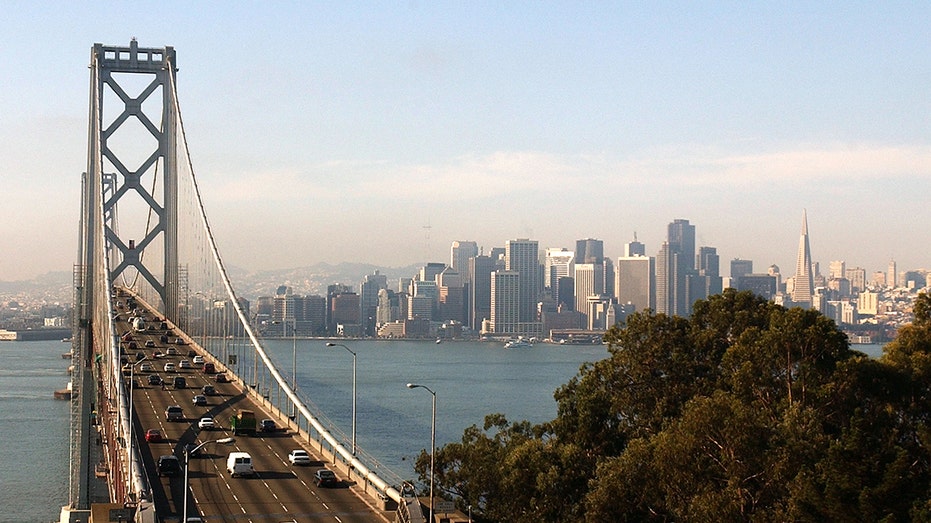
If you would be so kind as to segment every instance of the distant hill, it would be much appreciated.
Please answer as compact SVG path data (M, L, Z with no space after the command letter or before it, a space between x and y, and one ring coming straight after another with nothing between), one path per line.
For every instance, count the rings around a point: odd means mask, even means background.
M390 286L402 277L414 277L421 265L413 265L406 267L382 267L370 264L344 262L339 264L320 263L304 267L274 270L250 271L235 266L228 269L233 285L238 295L251 301L260 296L273 296L279 285L290 285L295 294L310 295L316 294L325 295L327 286L339 283L351 286L357 292L364 277L377 271L387 277ZM37 300L67 304L72 302L72 273L63 271L46 273L31 280L13 281L0 281L0 302L6 302L12 299L21 300L28 297L32 302Z

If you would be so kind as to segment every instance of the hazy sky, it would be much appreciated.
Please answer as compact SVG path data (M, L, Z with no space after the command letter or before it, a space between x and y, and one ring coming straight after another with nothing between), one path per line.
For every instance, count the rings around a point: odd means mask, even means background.
M426 261L447 261L452 240L475 240L487 250L515 238L533 238L543 247L573 247L576 238L603 238L606 255L617 257L635 232L651 256L657 252L672 219L687 218L697 227L697 245L717 246L725 275L731 258L752 259L758 272L775 262L787 276L793 272L803 209L807 209L813 258L823 266L839 258L873 272L895 258L901 268L931 267L931 2L326 2L1 2L3 70L0 87L0 280L28 279L48 271L70 270L76 256L81 172L86 169L89 60L93 43L127 46L134 36L142 47L175 46L178 60L178 92L193 162L213 230L227 264L256 270L353 261L399 266Z

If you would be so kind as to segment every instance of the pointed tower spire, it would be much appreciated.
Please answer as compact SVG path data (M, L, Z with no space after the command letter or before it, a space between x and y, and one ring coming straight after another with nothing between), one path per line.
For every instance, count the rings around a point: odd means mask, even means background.
M803 210L802 226L797 258L796 272L794 279L794 289L792 295L792 301L796 304L805 307L810 307L812 303L813 285L812 262L808 232L807 215L807 210Z

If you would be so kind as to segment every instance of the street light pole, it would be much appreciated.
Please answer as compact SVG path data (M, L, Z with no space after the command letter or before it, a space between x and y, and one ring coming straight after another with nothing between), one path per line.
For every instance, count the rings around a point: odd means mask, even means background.
M335 347L337 346L342 347L348 351L352 356L353 365L352 374L352 455L356 455L356 400L357 396L356 391L356 353L343 344L329 342L325 345L328 347Z
M427 386L413 383L408 383L406 386L411 389L416 388L422 388L428 391L432 396L432 420L431 437L430 494L430 500L429 519L430 523L434 523L434 484L435 462L435 445L436 423L436 393Z
M182 522L187 523L188 509L189 477L188 471L190 455L196 452L206 445L210 443L230 444L235 442L235 438L229 437L204 442L191 449L185 447L184 478L184 490L183 515Z

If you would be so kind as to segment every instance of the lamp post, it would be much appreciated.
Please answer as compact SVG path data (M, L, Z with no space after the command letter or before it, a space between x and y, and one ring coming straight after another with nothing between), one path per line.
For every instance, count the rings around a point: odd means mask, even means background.
M184 451L185 455L184 468L184 490L183 513L182 522L187 522L188 510L188 504L187 502L189 490L188 474L189 464L189 459L191 454L196 452L206 445L210 443L230 444L234 442L236 438L228 437L215 440L206 441L193 448L185 447Z
M143 357L131 365L130 372L129 397L129 422L130 426L129 435L129 473L130 491L132 491L133 479L133 448L134 444L133 403L135 383L134 376L135 367L147 359L145 355Z
M413 383L409 383L406 385L409 389L422 388L428 391L432 396L432 417L431 440L431 454L430 477L430 498L429 521L433 523L434 519L434 482L435 460L435 444L436 422L436 393L427 386Z
M352 374L352 455L356 455L356 353L343 344L329 342L325 344L328 347L342 347L348 351L352 356L353 365Z

